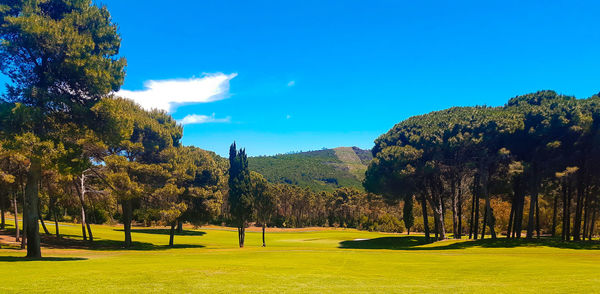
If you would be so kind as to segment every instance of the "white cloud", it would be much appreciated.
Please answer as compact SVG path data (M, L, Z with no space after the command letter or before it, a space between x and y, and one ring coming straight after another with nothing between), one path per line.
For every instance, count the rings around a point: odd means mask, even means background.
M206 74L199 78L160 80L156 81L152 80L145 82L145 89L136 91L122 90L118 91L116 95L130 99L141 105L145 109L160 109L169 112L173 112L177 105L193 103L204 103L216 101L228 98L230 80L237 76L237 73L228 74L217 73L215 74Z
M183 125L194 124L215 123L228 123L231 121L231 117L220 118L216 118L214 112L211 116L195 114L190 114L186 116L182 119L177 122L181 123Z
M287 116L286 114L286 119L290 119L291 117L292 116L288 114Z
M294 86L296 82L293 80L292 80L288 82L287 85L289 87L290 87Z

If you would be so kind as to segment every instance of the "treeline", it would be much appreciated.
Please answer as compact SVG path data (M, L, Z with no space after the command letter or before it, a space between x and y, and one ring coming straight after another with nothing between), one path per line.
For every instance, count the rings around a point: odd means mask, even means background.
M403 228L392 207L386 205L380 197L362 192L356 189L346 188L338 189L332 193L325 192L317 193L311 191L308 187L304 188L282 184L270 184L258 173L249 171L248 160L244 149L238 150L235 141L230 147L229 163L228 196L230 221L238 228L239 246L244 247L245 230L251 220L255 220L262 225L263 237L263 246L265 246L265 224L272 223L282 226L340 226L374 230L402 232ZM411 223L412 219L405 219L405 223ZM404 213L405 217L411 214Z
M279 184L269 184L271 190L276 196L277 208L269 225L280 227L297 227L320 226L354 228L373 231L396 232L403 232L405 227L402 221L401 206L387 204L382 197L371 193L366 193L354 188L339 188L332 192L314 192L309 189L291 185Z
M89 223L101 223L116 219L124 223L125 245L131 246L131 222L136 221L148 224L161 223L174 228L177 222L204 223L220 212L225 184L226 162L213 153L180 144L182 129L168 114L157 111L145 111L131 101L119 98L104 98L91 107L88 115L92 116L95 129L88 129L76 124L56 124L55 129L64 131L42 139L31 132L22 132L4 127L0 147L0 204L3 213L10 206L15 214L23 207L23 227L36 226L39 218L48 233L43 219L52 219L55 223L56 236L60 234L58 222L67 216L81 223L83 238L93 241L93 235ZM16 103L2 103L4 111L0 117L4 126L18 126L26 123L17 113L28 110L26 106ZM31 208L27 198L31 188L31 182L35 182L36 207ZM31 223L30 211L34 211L35 223ZM34 160L39 160L37 168Z
M527 239L547 234L569 240L591 239L594 234L599 206L600 172L600 98L596 95L587 99L575 99L549 90L512 98L502 107L457 107L410 118L400 123L376 140L373 151L374 159L366 174L365 186L368 191L379 193L391 200L402 200L406 203L419 202L423 228L428 239L432 228L436 239L446 239L448 218L454 238L469 234L469 238L483 238L487 233L495 239L500 231L510 238L521 238L524 232ZM428 213L433 213L433 224L429 223ZM497 209L508 208L499 217Z

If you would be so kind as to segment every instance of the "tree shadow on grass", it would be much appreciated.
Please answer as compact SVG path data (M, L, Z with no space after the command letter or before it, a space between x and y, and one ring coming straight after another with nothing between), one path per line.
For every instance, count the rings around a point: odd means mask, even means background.
M415 249L417 246L424 245L428 243L424 237L420 236L405 236L401 237L383 237L371 239L365 239L349 240L340 242L339 248L348 249L380 249L403 250Z
M44 235L42 238L42 243L46 248L59 249L79 249L92 250L105 251L124 250L145 251L165 250L175 248L201 248L205 247L204 245L194 244L176 244L172 247L165 245L158 245L146 242L140 242L134 241L129 248L125 247L123 241L100 239L96 239L92 242L74 238L81 238L80 236L68 235L64 235L60 238L53 236Z
M349 240L340 242L339 248L346 249L377 249L400 250L449 250L464 249L476 247L489 248L504 248L527 247L548 247L568 249L600 250L600 242L594 241L567 242L551 238L545 238L529 240L523 239L507 239L503 238L478 240L458 241L449 241L433 243L428 246L420 246L428 243L424 236L403 236L401 237L385 237L363 240Z
M87 258L75 257L53 257L31 258L24 257L10 256L0 256L0 262L17 262L38 261L74 261L87 260Z
M153 234L170 235L170 229L131 229L131 232L136 233ZM177 236L202 236L206 234L206 232L200 231L187 230L183 230L183 231L179 233L175 232L176 237ZM115 229L115 231L118 231L123 232L123 229Z

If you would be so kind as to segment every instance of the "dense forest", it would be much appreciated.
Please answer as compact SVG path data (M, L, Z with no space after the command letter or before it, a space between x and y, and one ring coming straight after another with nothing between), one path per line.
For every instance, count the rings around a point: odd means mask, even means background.
M308 187L315 192L326 191L331 192L340 187L352 187L363 191L362 182L367 167L372 158L370 150L363 150L357 147L338 147L338 148L271 156L266 156L252 157L248 158L250 170L258 172L265 176L268 181L275 183L285 183L304 187Z

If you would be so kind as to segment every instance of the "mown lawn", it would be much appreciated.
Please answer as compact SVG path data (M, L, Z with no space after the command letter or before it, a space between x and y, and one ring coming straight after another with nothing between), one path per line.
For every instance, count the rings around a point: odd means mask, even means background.
M174 238L178 248L171 249L165 246L168 242L168 230L137 228L132 237L137 242L132 250L118 249L123 233L120 227L92 226L97 245L87 249L62 247L59 243L43 249L44 260L35 261L23 259L24 252L5 246L0 251L0 293L44 292L53 293L100 293L181 292L188 293L211 292L388 292L411 293L423 292L556 293L574 293L597 292L600 286L600 246L596 243L589 245L568 245L558 242L545 241L537 243L494 241L446 241L423 245L422 237L365 232L354 230L325 230L267 233L267 248L261 248L261 235L257 232L248 232L246 249L236 248L237 234L234 230L225 228L202 228L198 230L189 229ZM80 227L74 224L63 224L60 231L79 239Z

